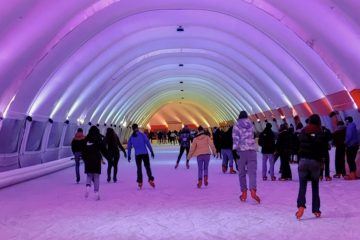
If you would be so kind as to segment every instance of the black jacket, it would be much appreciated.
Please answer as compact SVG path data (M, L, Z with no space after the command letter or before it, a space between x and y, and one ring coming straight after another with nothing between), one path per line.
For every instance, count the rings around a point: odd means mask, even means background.
M85 165L85 173L88 173L101 174L101 169L102 155L103 153L104 157L108 159L107 155L107 151L104 143L101 137L97 138L90 138L87 136L84 141L83 149L82 153L82 157L84 161Z
M313 125L307 125L302 131L299 136L299 140L300 144L299 148L299 152L298 154L300 158L314 159L320 162L323 161L323 160L328 152L328 138L321 129Z
M290 154L292 151L292 146L293 138L292 133L291 133L287 130L283 130L285 131L280 132L276 143L276 149L279 154Z
M261 151L264 154L274 154L275 150L275 136L272 130L268 128L264 128L266 129L261 133L260 132L258 143L262 148Z
M232 132L233 127L231 127L225 132L221 132L220 139L221 145L221 149L228 149L232 150L233 145Z

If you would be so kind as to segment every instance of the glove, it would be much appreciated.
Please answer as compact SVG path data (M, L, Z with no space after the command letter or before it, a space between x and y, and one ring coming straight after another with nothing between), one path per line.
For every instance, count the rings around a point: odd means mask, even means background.
M129 155L128 157L128 162L132 161L131 160L131 157Z
M151 152L151 156L154 160L154 154L155 153Z
M238 155L236 150L232 150L233 158L236 159L240 159L240 156Z

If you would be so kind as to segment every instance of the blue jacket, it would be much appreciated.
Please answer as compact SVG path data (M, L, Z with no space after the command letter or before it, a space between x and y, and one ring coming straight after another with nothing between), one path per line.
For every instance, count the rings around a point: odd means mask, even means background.
M356 125L353 121L352 123L349 123L346 128L346 136L345 143L347 147L354 146L358 145L359 143L357 130Z
M149 141L146 135L143 133L139 131L136 134L136 136L131 135L131 137L129 138L127 147L128 151L128 157L132 156L131 155L131 150L133 146L135 150L135 155L148 154L147 148L149 149L152 154L153 152L153 150Z

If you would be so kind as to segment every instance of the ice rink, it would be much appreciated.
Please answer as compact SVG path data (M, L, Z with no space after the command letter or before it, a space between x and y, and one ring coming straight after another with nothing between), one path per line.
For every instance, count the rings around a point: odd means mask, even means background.
M292 165L293 182L262 182L261 177L260 152L258 156L258 193L262 201L260 206L250 199L244 203L239 201L239 190L238 175L222 174L221 169L221 160L211 158L209 176L209 186L201 189L196 189L197 173L196 159L192 158L190 170L185 168L185 155L176 171L174 167L179 147L155 146L155 158L151 163L157 189L152 189L146 182L142 190L137 190L135 161L129 163L121 156L117 183L106 183L106 164L101 175L100 191L101 201L95 201L93 192L88 199L84 199L85 185L85 178L83 174L80 185L75 183L75 169L71 168L0 190L0 240L15 239L108 239L256 239L260 240L303 239L349 239L359 239L360 231L360 181L346 181L336 179L330 182L320 182L320 189L322 218L316 220L311 213L311 187L308 185L308 207L302 220L298 221L295 217L298 182L297 165ZM334 165L332 155L331 166L333 176ZM279 169L278 161L275 170Z

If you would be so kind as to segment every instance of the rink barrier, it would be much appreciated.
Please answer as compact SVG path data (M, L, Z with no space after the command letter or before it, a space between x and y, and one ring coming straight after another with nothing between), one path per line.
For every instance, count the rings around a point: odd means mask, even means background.
M37 165L21 168L0 173L0 189L16 184L36 178L61 170L75 165L75 162L71 157L65 158Z

